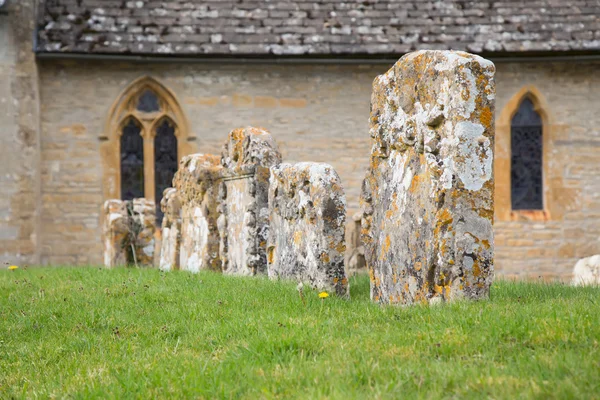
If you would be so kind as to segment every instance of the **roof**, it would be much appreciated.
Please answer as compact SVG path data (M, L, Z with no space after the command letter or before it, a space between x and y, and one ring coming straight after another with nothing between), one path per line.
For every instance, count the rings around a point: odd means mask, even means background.
M489 54L527 54L543 52L600 52L600 0L567 1L563 0L463 1L391 0L301 0L297 1L277 0L171 0L167 1L135 0L43 0L39 9L36 53L80 53L199 56L271 56L334 56L386 56L426 49L450 49Z

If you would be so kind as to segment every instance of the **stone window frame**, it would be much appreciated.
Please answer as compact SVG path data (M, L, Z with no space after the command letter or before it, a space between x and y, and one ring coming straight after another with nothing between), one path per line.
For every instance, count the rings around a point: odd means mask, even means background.
M508 102L503 109L496 123L495 157L494 161L495 187L495 220L500 221L547 221L552 219L552 188L550 184L549 168L551 153L551 139L556 133L556 126L550 113L548 112L549 108L545 99L538 89L531 84L520 89ZM517 113L522 102L526 97L532 102L535 110L540 116L542 120L542 173L543 195L543 209L537 210L513 210L511 203L511 124L513 116Z
M175 124L175 135L177 139L177 159L179 160L186 155L191 154L193 150L191 143L196 138L190 133L189 124L177 99L172 91L152 77L144 76L133 81L122 91L110 109L103 134L99 138L102 143L101 148L101 155L103 167L103 199L121 199L120 141L124 125L130 118L134 118L141 127L141 135L144 141L144 198L155 201L154 140L157 126L167 118ZM137 106L138 98L147 90L151 90L158 98L161 111L149 113L138 111Z

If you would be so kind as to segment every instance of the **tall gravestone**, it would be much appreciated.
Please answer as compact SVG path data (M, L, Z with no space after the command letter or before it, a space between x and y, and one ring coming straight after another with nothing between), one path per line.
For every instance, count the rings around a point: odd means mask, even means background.
M268 200L269 168L281 163L281 155L272 136L264 129L249 127L232 130L223 148L221 159L222 170L220 180L218 198L218 227L220 238L220 246L219 250L224 273L236 275L253 275L267 272L266 252L266 246L268 231Z
M338 175L329 164L303 162L294 165L285 163L271 168L269 195L270 222L267 254L268 264L268 274L271 279L291 279L303 282L319 290L324 290L342 296L349 296L348 283L344 268L346 203L345 195Z
M220 160L218 156L207 154L194 154L182 158L177 172L174 178L174 184L181 206L181 235L179 255L179 261L180 269L195 272L202 270L221 271L221 260L219 254L219 234L217 228L217 203L218 181L222 168L219 164Z
M154 259L156 223L156 210L153 201L142 198L130 200L118 200L114 199L106 201L103 208L104 228L104 254L105 266L110 267L121 265L127 265L152 266Z
M371 104L370 131L373 147L361 197L363 211L362 238L371 279L371 298L377 303L406 303L445 301L460 298L478 299L488 297L493 277L493 176L495 68L492 62L464 52L438 51L420 51L403 56L389 71L374 80Z
M163 214L162 229L161 227L162 238L160 255L159 268L164 271L179 269L179 257L181 233L181 203L177 192L175 188L168 188L163 191L163 196L161 202L161 210Z

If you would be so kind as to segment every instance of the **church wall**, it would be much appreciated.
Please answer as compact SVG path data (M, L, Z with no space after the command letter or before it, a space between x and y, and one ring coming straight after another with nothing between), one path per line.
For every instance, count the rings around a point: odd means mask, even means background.
M101 262L100 210L103 199L103 175L100 148L109 110L123 89L136 78L147 75L154 77L174 93L188 118L193 147L200 152L218 154L229 130L244 125L263 126L274 135L287 162L312 161L330 163L340 175L346 191L350 216L358 209L358 197L370 150L368 119L372 79L390 66L384 65L314 65L129 63L114 61L57 61L45 60L40 62L41 87L42 167L42 262L54 264L97 264ZM548 165L548 184L556 188L547 201L554 211L545 219L515 221L499 217L508 211L498 209L496 227L496 263L498 271L509 276L534 276L567 277L576 259L600 252L600 178L596 177L600 164L600 115L595 109L599 103L600 63L545 62L541 63L497 63L497 116L523 86L533 85L543 97L555 128L549 130ZM507 154L501 154L496 167L506 166ZM511 192L498 192L505 196Z

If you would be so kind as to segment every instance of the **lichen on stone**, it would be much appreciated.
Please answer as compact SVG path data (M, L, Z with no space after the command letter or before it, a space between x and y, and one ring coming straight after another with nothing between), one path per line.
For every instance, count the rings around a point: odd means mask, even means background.
M494 65L488 60L463 52L435 51L420 51L403 56L388 72L374 80L371 103L370 132L372 139L371 162L362 188L361 201L363 211L362 238L365 248L365 255L371 278L371 298L378 303L408 303L445 301L463 297L476 299L487 297L493 277L493 173L492 168L494 140L493 112L494 108Z

